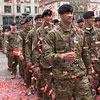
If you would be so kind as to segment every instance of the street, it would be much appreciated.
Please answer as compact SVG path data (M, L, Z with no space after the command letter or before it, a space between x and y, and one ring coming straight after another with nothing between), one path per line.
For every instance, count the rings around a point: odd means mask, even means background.
M0 51L0 100L38 100L36 99L37 97L33 94L28 95L30 96L26 96L25 91L26 93L26 89L24 85L23 81L18 74L16 79L11 79L11 75L9 71L8 70L7 64L7 60L6 56L2 53Z

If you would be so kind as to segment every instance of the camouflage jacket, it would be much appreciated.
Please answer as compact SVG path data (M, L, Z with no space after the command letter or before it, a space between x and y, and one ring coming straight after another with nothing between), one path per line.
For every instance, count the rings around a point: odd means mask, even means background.
M25 58L26 46L26 45L28 42L27 36L29 31L30 30L24 29L20 31L19 30L18 39L18 49L19 51L23 51L23 55Z
M100 32L96 27L92 27L91 29L84 28L84 39L83 46L86 47L82 50L84 51L83 54L83 59L85 63L86 67L87 65L90 66L91 66L92 63L94 62L94 63L98 61L99 61L100 55Z
M4 50L13 51L13 49L16 49L18 45L17 42L18 32L17 31L13 31L8 34L4 34L4 45L3 43L4 47L3 45L4 49L3 47Z
M77 31L75 27L72 27L71 31L67 30L68 29L64 30L61 25L55 28L51 31L48 34L46 38L46 41L42 42L44 43L43 46L43 53L41 55L40 64L43 65L47 65L47 69L48 68L52 67L53 73L55 78L60 79L73 79L73 76L78 77L80 77L86 75L86 68L82 59L82 51L83 41L83 37L79 31ZM65 60L60 58L60 55L63 53L74 52L72 51L76 52L77 56L77 58L73 61L71 63L67 62L65 62ZM48 66L49 65L51 66ZM46 69L46 66L45 67Z
M46 27L44 22L43 25L36 30L36 29L31 30L28 35L27 37L28 41L27 46L26 59L27 61L31 61L34 65L35 66L39 66L39 59L41 54L42 48L42 41L46 36L47 35L49 30L52 30L49 28L50 29L46 28L44 27ZM31 50L31 49L32 48L31 54L29 51Z

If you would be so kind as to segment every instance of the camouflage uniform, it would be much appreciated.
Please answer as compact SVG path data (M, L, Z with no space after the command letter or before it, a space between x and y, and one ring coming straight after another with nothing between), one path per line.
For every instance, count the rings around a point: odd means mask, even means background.
M92 72L94 68L94 70L95 72L91 74L92 73L87 73L91 75L94 74L93 76L94 78L94 83L97 79L95 81L96 75L97 73L100 77L100 60L99 62L100 54L100 44L97 43L100 42L100 34L99 30L95 27L93 27L90 29L85 28L84 31L85 31L84 34L84 47L89 47L86 49L84 49L83 58L84 56L84 60L86 67L88 65L92 67L93 67Z
M50 74L51 70L46 70L42 68L41 67L39 63L39 59L41 54L42 48L42 39L44 39L50 29L45 28L47 25L46 26L44 22L43 25L37 29L37 33L35 28L34 30L33 28L32 32L31 30L28 36L28 41L29 39L28 44L28 46L26 55L27 57L26 56L27 61L31 61L32 63L35 67L36 69L36 67L40 67L41 73L40 77L38 77L33 74L33 76L37 78L37 80L36 85L34 81L33 83L35 86L35 87L38 91L38 95L40 98L40 100L43 100L41 99L45 100L49 100L51 98L47 96L49 95L45 93L47 92L44 93L43 91L39 90L46 85L48 81L48 78L50 81L49 72ZM31 44L32 46L32 54L31 55L33 56L30 56L29 48L31 51ZM37 85L38 83L38 87Z
M25 86L29 87L30 86L30 82L28 83L26 79L26 75L27 77L26 73L27 75L26 71L28 67L27 68L26 61L26 55L25 57L26 49L26 45L28 41L27 42L27 38L28 32L31 30L24 29L23 30L19 32L19 37L18 35L19 39L18 37L18 45L19 43L18 48L20 51L23 51L24 60L23 61L19 61L20 67L20 73L23 78L24 78L24 82L28 85Z
M14 55L13 54L13 50L17 48L18 44L17 46L17 40L18 32L17 31L13 31L8 34L5 34L4 39L4 50L7 50L8 64L9 70L13 73L11 74L16 75L18 62L18 57Z
M40 62L45 64L46 62L48 65L48 62L51 66L48 66L47 70L49 67L53 66L52 69L55 83L55 87L56 99L54 100L71 100L71 96L72 98L73 94L76 99L77 100L93 100L90 89L89 84L89 82L86 76L86 68L83 62L81 54L82 51L83 39L76 29L72 27L71 31L67 30L68 29L64 30L61 25L60 25L48 33L46 42L44 42L43 47L43 53L41 55L41 60ZM73 61L71 62L67 62L61 58L60 59L60 55L63 53L67 53L68 52L75 52L77 54L77 58Z

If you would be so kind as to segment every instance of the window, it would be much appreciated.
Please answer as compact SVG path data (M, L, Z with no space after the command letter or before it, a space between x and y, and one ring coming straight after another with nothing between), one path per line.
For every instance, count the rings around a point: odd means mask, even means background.
M21 11L21 6L16 6L17 8L17 13L20 13Z
M38 8L39 7L35 6L35 13L38 13Z
M34 0L34 3L38 3L38 0Z
M31 13L31 7L30 6L26 6L25 9L25 13Z
M11 24L14 20L13 16L3 16L3 25Z
M20 0L16 0L16 2L20 2Z
M8 2L10 0L4 0L4 2Z
M58 2L57 6L58 4L58 9L60 6L60 2Z
M4 12L7 13L11 13L11 6L4 6Z

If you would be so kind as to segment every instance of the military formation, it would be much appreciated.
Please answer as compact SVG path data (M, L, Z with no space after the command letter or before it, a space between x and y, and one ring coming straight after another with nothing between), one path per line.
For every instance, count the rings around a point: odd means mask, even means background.
M19 74L23 80L26 87L26 95L34 94L36 92L39 100L72 100L70 99L79 100L96 100L96 95L100 94L100 39L100 17L95 17L94 13L93 11L89 11L85 12L84 13L82 18L75 21L73 13L73 7L68 4L64 4L58 8L58 13L60 17L60 20L56 19L53 19L52 13L53 12L49 9L44 10L42 14L37 14L34 20L36 25L32 26L32 20L30 16L26 17L23 21L22 19L20 23L22 28L18 29L17 30L16 25L17 24L13 23L10 25L5 26L3 30L1 26L0 28L0 49L6 56L8 60L8 69L11 73L12 77L10 78L15 79L18 71L17 70L19 67Z

